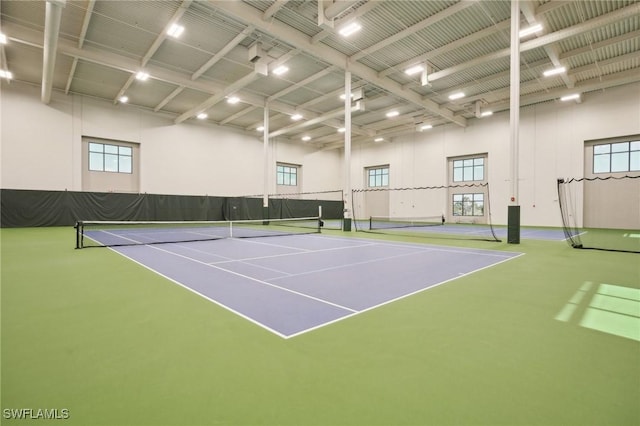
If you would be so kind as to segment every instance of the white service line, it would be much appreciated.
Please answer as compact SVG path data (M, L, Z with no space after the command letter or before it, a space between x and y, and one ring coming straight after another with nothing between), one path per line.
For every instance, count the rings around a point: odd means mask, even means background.
M359 312L352 309L332 302L286 288L246 275L210 264L185 256L154 246L147 246L150 248L194 262L202 265L220 270L258 283L304 297L310 299L329 305L352 312Z

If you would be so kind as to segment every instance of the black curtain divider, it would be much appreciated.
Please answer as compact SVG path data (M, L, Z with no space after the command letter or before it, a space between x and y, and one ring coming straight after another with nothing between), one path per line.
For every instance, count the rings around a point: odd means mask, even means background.
M146 221L161 220L165 221L204 220L224 220L265 219L261 198L143 194L86 192L2 189L0 195L1 227L69 226L80 220L127 220ZM327 219L338 219L343 217L343 201L269 199L269 218L314 217L318 212L318 205L323 205L323 217Z

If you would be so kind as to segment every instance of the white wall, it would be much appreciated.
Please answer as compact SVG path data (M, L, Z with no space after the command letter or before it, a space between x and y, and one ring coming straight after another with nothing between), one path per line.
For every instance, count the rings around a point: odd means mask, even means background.
M519 150L519 204L521 208L521 224L535 226L561 226L556 185L558 177L584 177L584 140L640 134L640 83L584 94L582 103L551 102L521 109L520 117ZM363 169L370 166L390 164L390 187L411 187L447 185L446 157L488 152L488 175L491 199L492 223L507 224L507 207L511 196L510 165L509 112L505 111L486 118L469 120L466 129L452 124L396 138L390 142L353 146L351 180L353 188L363 188Z
M263 143L256 136L232 129L190 120L175 126L172 116L157 114L128 105L115 105L106 101L54 92L51 103L46 106L40 101L40 88L13 82L9 85L2 81L1 104L1 187L13 189L70 190L80 191L82 187L81 138L86 136L140 143L140 191L159 194L212 195L221 196L262 194L264 190L263 155ZM342 188L341 173L335 173L335 164L339 163L340 154L336 151L319 151L303 144L274 141L270 154L270 192L275 192L275 161L283 161L301 165L303 169L303 192Z
M109 102L54 92L50 105L40 103L40 88L2 81L1 105L1 187L17 189L81 190L81 137L89 136L141 143L141 192L175 194L242 195L263 193L263 144L256 136L192 120L175 126L172 118L126 105L114 105ZM557 199L556 182L557 177L584 177L584 140L640 134L640 84L633 84L584 95L582 104L556 102L523 108L520 115L519 203L522 210L521 224L527 225L561 226ZM447 181L446 157L488 152L488 178L490 183L492 222L505 225L510 195L509 112L505 111L486 118L469 120L466 129L452 124L405 136L380 144L354 145L352 151L351 184L354 189L363 188L364 167L390 164L390 185L396 187L445 185ZM275 141L270 150L270 192L275 193L275 162L302 164L303 191L319 191L343 188L342 150L319 151L303 144Z

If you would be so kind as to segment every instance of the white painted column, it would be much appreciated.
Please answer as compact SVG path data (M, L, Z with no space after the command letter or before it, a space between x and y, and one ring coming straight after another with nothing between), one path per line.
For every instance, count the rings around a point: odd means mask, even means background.
M519 0L512 0L511 15L511 49L510 76L510 167L511 189L511 205L517 205L519 202L518 193L519 167L519 119L520 97L520 48L519 31L520 17Z
M352 216L351 195L351 107L352 103L351 94L351 72L347 69L345 72L345 96L344 107L345 121L344 144L344 222L349 224L349 228L350 230Z
M263 124L264 129L263 132L263 176L263 210L266 214L269 206L269 198L268 198L270 187L270 179L271 175L270 170L269 147L269 106L268 102L265 102Z

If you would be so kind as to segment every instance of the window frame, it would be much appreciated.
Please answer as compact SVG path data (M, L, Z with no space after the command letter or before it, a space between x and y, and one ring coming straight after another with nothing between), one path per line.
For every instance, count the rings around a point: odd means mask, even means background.
M482 193L458 193L452 194L452 217L484 217L485 213L485 194L481 192ZM467 214L469 210L469 205L470 207L471 214ZM456 200L457 196L461 199ZM459 208L455 207L459 206Z
M389 183L390 169L389 165L382 165L380 166L367 167L365 172L366 184L367 188L389 188Z
M134 150L132 146L92 140L88 140L87 152L88 160L87 166L89 172L115 173L124 174L133 174L134 156ZM115 167L107 163L109 159L115 162ZM102 163L100 167L97 166L98 163ZM100 146L100 151L96 148Z
M484 182L486 179L486 155L479 155L463 158L453 159L451 160L452 166L452 172L451 179L453 183L466 182ZM460 173L460 179L457 180L456 173L459 169ZM481 171L479 176L477 176L479 167ZM467 178L469 173L471 179Z
M276 163L276 185L278 186L297 187L299 184L299 170L300 166L291 164L283 163Z
M597 175L632 172L640 172L640 138L631 137L626 140L621 140L598 143L598 142L591 144L592 150L591 154L592 158L591 173ZM626 167L614 169L615 158L620 158L618 157L625 156Z

